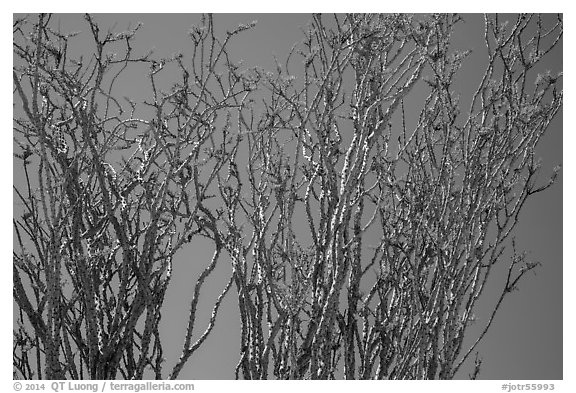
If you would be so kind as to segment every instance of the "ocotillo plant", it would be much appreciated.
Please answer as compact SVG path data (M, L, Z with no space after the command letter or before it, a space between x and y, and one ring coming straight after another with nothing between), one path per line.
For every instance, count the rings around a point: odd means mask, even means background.
M14 215L14 300L20 314L14 332L14 373L21 378L140 379L149 371L157 378L175 378L212 331L224 296L236 296L241 329L236 378L251 379L451 379L473 353L490 327L503 300L536 265L515 247L513 234L526 199L552 185L557 172L548 181L536 182L540 164L534 151L562 105L561 74L531 72L562 39L562 17L519 14L510 26L501 23L498 16L485 16L486 69L467 106L462 105L453 83L468 54L451 49L452 35L462 17L444 14L425 16L352 14L339 16L314 15L300 44L272 71L245 68L228 55L236 35L255 26L242 25L218 38L213 16L207 15L190 32L190 51L167 58L134 55L132 47L139 27L123 32L102 31L93 16L84 16L95 50L85 57L68 50L76 36L56 30L51 14L14 21L14 137L22 181L13 187L21 207ZM170 283L172 260L184 245L200 235L214 243L214 255L195 282L181 354L172 370L163 371L164 355L159 327L165 292ZM471 347L463 344L489 277L502 263L509 263L504 289ZM229 279L214 304L211 318L197 340L192 339L199 328L196 315L204 283L222 260L230 260ZM143 64L150 97L119 97L113 85ZM408 108L406 102L416 89L426 92L420 108ZM478 356L471 377L477 377L481 362Z

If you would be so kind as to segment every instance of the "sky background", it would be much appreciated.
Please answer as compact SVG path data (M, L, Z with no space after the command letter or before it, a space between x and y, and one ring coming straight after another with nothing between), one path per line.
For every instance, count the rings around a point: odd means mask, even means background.
M480 375L480 379L562 379L562 262L563 172L560 172L557 182L551 189L533 196L526 204L518 226L516 235L518 248L529 252L530 258L543 262L536 275L529 274L521 284L519 292L515 292L506 298L491 329L478 349L484 361ZM221 25L221 36L241 23L259 22L253 30L240 35L230 48L233 61L244 59L244 66L257 66L272 70L274 66L274 55L282 62L292 46L304 37L299 27L305 27L310 19L309 14L217 14L214 19L218 29ZM165 372L171 369L180 355L194 282L211 257L212 247L207 241L197 240L182 249L174 265L175 272L165 301L161 329L166 360ZM238 320L236 299L232 290L223 302L215 328L204 344L188 362L181 374L181 379L232 379L239 356L240 325ZM134 43L134 54L143 54L153 47L157 57L167 57L176 52L186 53L190 45L187 30L200 19L198 15L174 14L111 14L94 16L104 26L116 25L116 32L140 22L144 23ZM454 47L460 49L470 48L475 52L465 61L454 87L461 88L463 104L469 102L471 89L475 88L482 77L486 63L486 52L483 41L483 18L479 15L464 15L465 22L453 36ZM553 167L563 163L563 148L562 110L541 142L538 152L543 161L542 182L551 172ZM219 295L229 276L230 266L223 260L206 284L200 306L195 338L204 331L215 298ZM499 270L494 272L478 313L478 328L482 327L504 284L504 262ZM148 86L143 81L143 73L125 74L119 82L124 95L136 98L148 93ZM82 16L72 14L59 17L62 31L81 31L87 34L87 25ZM542 67L556 72L562 70L562 45L548 56ZM466 378L472 368L469 361L456 377ZM79 49L88 42L88 34L76 40ZM18 181L17 168L14 168L14 182Z

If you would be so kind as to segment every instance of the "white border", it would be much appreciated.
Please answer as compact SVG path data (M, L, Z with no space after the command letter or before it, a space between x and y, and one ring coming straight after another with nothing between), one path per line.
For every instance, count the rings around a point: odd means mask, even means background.
M7 12L0 13L1 25L5 31L1 43L1 52L7 55L12 52L9 29L12 25L12 13L25 13L48 9L54 12L124 12L135 13L162 12L195 13L201 12L234 13L259 12L263 13L282 12L294 13L311 12L463 12L516 12L520 11L541 12L564 12L565 42L574 44L572 13L565 2L527 1L510 2L489 0L480 2L430 1L388 2L384 0L367 2L291 0L281 3L271 0L248 1L206 2L190 1L174 3L99 0L95 2L67 1L50 2L30 0L17 3L11 2L1 5ZM340 390L355 388L375 390L388 389L392 391L423 390L434 392L476 392L507 391L502 389L502 383L531 383L536 381L404 381L376 382L346 381L289 381L283 382L194 381L196 391L214 390L243 391L269 391L272 383L275 390L286 391L295 389L309 391L321 389ZM574 289L575 265L570 257L574 209L571 202L574 180L573 158L571 149L575 143L570 121L564 128L564 161L563 165L564 187L564 210L563 223L564 243L563 287L564 293L563 308L564 344L563 381L548 381L555 384L555 391L568 391L575 387L574 335L570 334L574 328ZM12 307L12 296L8 293L12 287L10 263L10 244L13 235L9 216L13 206L11 184L5 176L3 180L1 232L4 257L0 283L3 315L8 314ZM2 121L0 165L6 175L8 168L12 168L12 126L11 121L12 96L8 95L12 86L8 60L2 64ZM0 326L2 339L0 348L3 376L0 386L2 391L13 391L11 358L12 324L4 323ZM573 113L573 77L569 69L564 72L565 113ZM574 50L564 50L565 64L574 64ZM51 391L48 384L46 391Z

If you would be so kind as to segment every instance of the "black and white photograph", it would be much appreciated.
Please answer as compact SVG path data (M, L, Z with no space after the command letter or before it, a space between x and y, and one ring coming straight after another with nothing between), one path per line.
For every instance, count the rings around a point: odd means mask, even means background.
M563 181L563 13L391 13L382 5L380 13L135 13L65 13L13 13L12 116L13 214L12 227L12 375L14 383L55 380L88 381L213 380L463 380L503 380L492 390L558 390L566 375L563 333ZM513 387L516 380L535 386Z

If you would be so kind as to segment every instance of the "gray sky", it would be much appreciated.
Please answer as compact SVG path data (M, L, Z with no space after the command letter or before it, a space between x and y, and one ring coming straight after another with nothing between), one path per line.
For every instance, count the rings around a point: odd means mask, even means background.
M517 244L519 249L528 251L531 258L543 262L537 274L527 276L519 290L506 298L491 329L478 349L484 361L480 379L562 379L562 201L563 175L561 171L557 183L546 192L537 194L526 204L517 229ZM232 48L231 56L233 60L243 59L246 65L273 69L273 55L282 62L292 46L304 37L299 28L305 26L310 16L305 14L217 14L215 18L216 25L222 27L222 33L240 23L259 22L253 30L239 36ZM212 248L208 242L198 240L186 246L175 261L175 273L164 306L162 328L164 350L167 361L165 371L169 370L178 358L185 333L189 304L194 284L198 275L208 262ZM188 362L181 375L181 379L232 379L239 354L239 323L235 296L232 290L222 305L215 328L205 343ZM187 31L200 18L196 15L174 14L122 14L118 15L97 15L96 20L106 25L117 23L117 30L126 29L129 23L143 22L143 27L135 41L135 54L142 53L153 47L157 56L167 56L180 51L186 54L189 43ZM459 49L470 48L475 52L465 61L455 86L461 87L462 102L469 102L471 89L475 88L483 75L486 56L483 40L483 18L479 15L465 15L466 22L454 36L454 46ZM562 115L561 111L541 143L538 152L543 161L542 175L543 181L556 165L563 163L562 148ZM231 266L222 261L206 286L201 301L196 331L199 336L204 330L214 301L225 284ZM494 273L478 315L478 329L486 322L487 312L497 299L504 283L503 263L501 269ZM135 73L122 79L119 86L124 95L136 97L146 94L142 76ZM61 18L62 30L77 30L87 32L85 23L80 15L67 15ZM541 71L549 68L554 72L562 70L562 45L550 54ZM472 367L469 361L467 367L462 368L458 377L466 378Z

